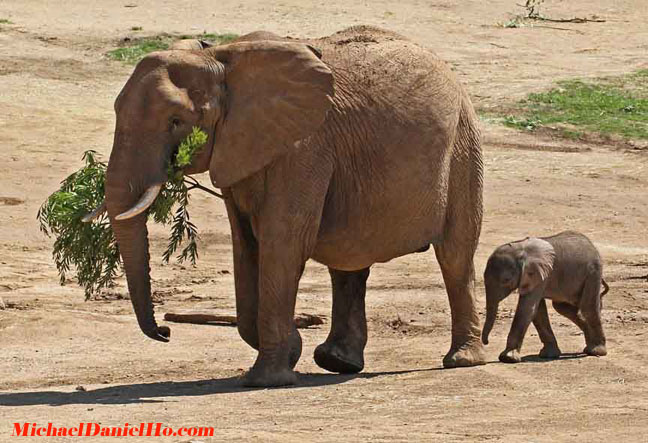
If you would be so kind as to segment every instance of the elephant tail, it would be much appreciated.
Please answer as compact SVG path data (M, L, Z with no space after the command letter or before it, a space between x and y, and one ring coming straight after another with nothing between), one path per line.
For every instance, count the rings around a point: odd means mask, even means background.
M600 295L601 298L606 295L609 291L609 286L604 279L601 279L601 282L604 288L603 292Z

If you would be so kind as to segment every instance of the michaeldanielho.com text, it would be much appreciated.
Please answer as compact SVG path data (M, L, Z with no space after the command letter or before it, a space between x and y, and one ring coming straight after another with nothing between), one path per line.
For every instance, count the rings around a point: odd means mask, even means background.
M44 425L40 425L36 423L13 423L13 429L12 436L17 437L54 437L61 436L84 437L95 437L99 436L114 437L159 437L166 436L189 437L209 437L214 436L214 427L181 427L175 428L167 426L162 423L146 423L132 424L126 423L120 426L109 426L98 423L81 423L77 426L56 426L51 423Z

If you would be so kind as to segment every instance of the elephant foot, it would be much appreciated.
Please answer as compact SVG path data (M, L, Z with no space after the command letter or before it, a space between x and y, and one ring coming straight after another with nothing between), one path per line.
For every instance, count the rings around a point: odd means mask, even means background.
M242 385L248 387L277 387L296 384L297 380L296 374L293 370L288 368L278 369L265 366L259 366L255 365L242 377L241 382Z
M591 356L603 356L607 355L607 352L606 347L603 343L599 345L593 346L589 346L589 345L585 347L584 352L585 353Z
M354 351L339 343L331 342L326 341L318 346L315 350L314 355L314 360L318 366L328 371L333 372L346 374L357 373L363 369L364 365L363 350L358 351Z
M301 355L302 349L302 340L300 335L296 328L294 328L287 340L280 346L276 348L260 351L254 364L245 375L241 378L241 385L249 387L277 387L295 384L297 380L296 374L293 370Z
M550 359L555 359L560 357L561 353L560 349L556 343L551 343L549 344L545 344L539 353L539 358Z
M480 339L476 338L465 343L461 346L457 348L452 348L445 356L443 360L443 367L448 368L467 367L481 365L486 363L484 348Z
M499 356L499 360L504 363L519 363L521 360L521 358L518 350L514 349L510 350L506 350L502 352Z

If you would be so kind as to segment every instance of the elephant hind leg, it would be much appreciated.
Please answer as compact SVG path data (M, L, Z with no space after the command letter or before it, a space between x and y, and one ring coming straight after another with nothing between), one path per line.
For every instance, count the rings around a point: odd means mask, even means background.
M588 332L585 321L580 315L578 311L578 307L572 305L567 303L561 302L553 301L552 305L557 312L572 321L585 335L587 338Z
M586 280L582 291L579 308L589 331L589 337L586 336L586 346L584 350L588 355L603 356L607 354L606 345L606 339L603 331L601 317L601 277L599 272L593 272Z
M332 322L330 332L325 342L319 345L316 349L314 355L315 362L322 368L332 372L345 373L356 373L362 370L364 366L363 352L367 341L367 328L365 310L366 281L370 273L370 268L350 272L342 271L329 268L333 290Z
M452 332L452 337L450 350L443 359L443 365L448 368L455 367L472 366L485 363L485 355L480 336L480 326L476 308L476 303L474 289L474 273L473 256L470 248L460 247L449 247L445 244L441 246L435 245L436 256L442 271L451 310Z
M555 302L554 300L553 305L557 312L569 319L583 331L585 337L586 345L584 352L589 354L588 350L590 346L594 341L592 335L592 329L583 315L579 312L579 308L570 304L561 302ZM605 349L605 345L603 343L603 350ZM595 344L592 348L596 348Z
M483 205L482 201L483 179L483 168L479 136L474 121L475 117L471 107L464 103L461 113L449 171L448 198L443 239L441 243L433 245L441 269L450 303L452 322L452 340L450 349L442 361L445 367L471 366L485 363L485 353L480 337L480 326L476 306L474 282L474 256L477 246L481 229Z

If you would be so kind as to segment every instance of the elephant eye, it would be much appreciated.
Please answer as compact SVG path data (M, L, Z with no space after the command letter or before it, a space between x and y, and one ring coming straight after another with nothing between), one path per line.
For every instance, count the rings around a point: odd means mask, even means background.
M170 119L170 128L172 131L177 129L182 123L180 119L176 117L174 117Z

